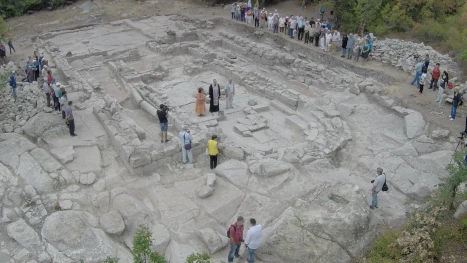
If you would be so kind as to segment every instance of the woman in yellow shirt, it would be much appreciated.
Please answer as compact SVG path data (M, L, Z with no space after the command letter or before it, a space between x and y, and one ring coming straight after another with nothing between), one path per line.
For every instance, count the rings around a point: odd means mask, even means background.
M215 169L217 165L217 155L219 152L219 150L217 146L217 135L212 135L212 139L208 141L207 147L208 153L210 157L210 167L211 169Z

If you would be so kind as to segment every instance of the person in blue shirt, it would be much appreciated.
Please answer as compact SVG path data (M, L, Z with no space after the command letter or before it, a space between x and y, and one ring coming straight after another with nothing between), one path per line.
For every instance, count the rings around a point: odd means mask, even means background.
M10 79L9 84L11 88L12 96L14 100L15 103L16 101L17 96L16 93L16 88L17 86L16 81L15 72L14 70L10 76Z
M422 75L422 71L424 63L423 61L420 61L416 64L415 68L416 74L411 84L412 85L416 82L417 82L417 86L418 90L420 88L419 85L420 76Z

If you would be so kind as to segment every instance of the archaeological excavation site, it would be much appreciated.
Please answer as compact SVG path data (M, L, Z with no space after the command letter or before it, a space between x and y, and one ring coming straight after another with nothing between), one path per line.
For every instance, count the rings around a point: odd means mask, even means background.
M404 107L385 93L385 88L395 83L391 76L342 62L334 56L314 50L277 35L226 19L198 20L178 15L167 15L135 20L125 19L110 23L49 32L33 38L34 47L47 58L54 77L64 85L73 108L77 136L71 137L60 113L48 107L40 86L43 80L31 83L18 81L18 100L15 105L7 93L1 95L0 122L0 227L0 262L86 262L101 262L108 257L119 258L121 263L134 262L131 252L133 238L140 225L147 226L152 233L152 247L171 263L185 263L189 254L208 252L215 263L226 262L230 242L225 232L238 216L255 219L262 227L262 245L256 252L256 263L316 263L349 262L360 255L375 238L381 226L398 227L405 223L407 214L422 206L448 174L445 169L457 145L456 136L426 120L420 112ZM209 99L206 103L207 113L200 117L195 112L196 94L201 87L206 94L214 78L221 85L220 112L209 113ZM379 166L385 170L389 191L378 194L380 207L370 210L372 181ZM178 135L184 129L191 130L194 164L182 163L182 148ZM161 103L169 107L168 143L161 143L160 128L157 112ZM211 170L206 148L212 135L217 135L220 151L217 168ZM232 108L226 109L225 86L230 78L236 84ZM20 66L10 62L1 69L23 71ZM243 256L233 262L247 262Z

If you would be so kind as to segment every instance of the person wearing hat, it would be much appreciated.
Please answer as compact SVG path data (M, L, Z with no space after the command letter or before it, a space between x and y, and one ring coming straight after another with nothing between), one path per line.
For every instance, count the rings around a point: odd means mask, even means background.
M10 79L9 84L11 88L12 97L13 97L15 103L16 101L17 96L16 93L16 89L17 85L16 82L15 71L12 71L11 76L10 74Z
M59 82L57 82L53 87L55 97L54 98L54 108L55 110L60 112L60 105L59 100L61 97L61 93L60 89L61 83Z

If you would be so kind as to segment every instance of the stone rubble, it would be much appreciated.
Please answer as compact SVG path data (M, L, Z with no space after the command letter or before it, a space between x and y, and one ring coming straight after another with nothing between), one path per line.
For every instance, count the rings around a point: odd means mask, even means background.
M224 231L240 215L256 218L263 227L263 244L257 252L263 262L332 262L337 258L342 262L349 262L367 248L378 232L376 222L383 220L393 227L400 226L409 211L424 203L447 175L445 166L449 163L454 145L448 140L450 132L440 127L433 130L421 113L400 106L383 91L389 80L381 72L343 66L334 59L264 32L260 34L250 27L219 19L206 21L174 16L156 16L136 21L125 19L104 25L47 33L38 37L33 44L47 53L68 84L67 91L76 104L73 109L79 136L71 138L61 116L45 106L45 99L37 83L18 83L18 102L12 103L7 88L0 93L0 225L6 229L6 236L1 237L0 262L99 262L108 257L119 257L121 262L130 262L133 237L141 223L151 230L153 248L173 263L183 263L190 253L210 252L216 260L224 258L228 240ZM385 63L412 63L402 60L409 53L398 45L410 45L430 53L431 62L438 60L451 67L450 60L421 45L387 40L378 42L376 55ZM220 113L199 117L194 114L194 95L199 86L206 90L214 77L221 85ZM376 167L383 167L391 190L379 195L381 206L376 212L369 209L371 180ZM182 164L180 143L176 135L184 128L191 129L194 164ZM169 143L160 143L157 110L162 103L169 106ZM215 133L218 137L220 152L216 169L209 169L206 143ZM231 77L236 85L233 109L225 109L225 83ZM93 34L95 38L76 42L77 34ZM0 70L11 70L15 65L10 63ZM123 45L105 45L117 39ZM97 43L91 52L86 46ZM385 118L374 118L376 113Z

